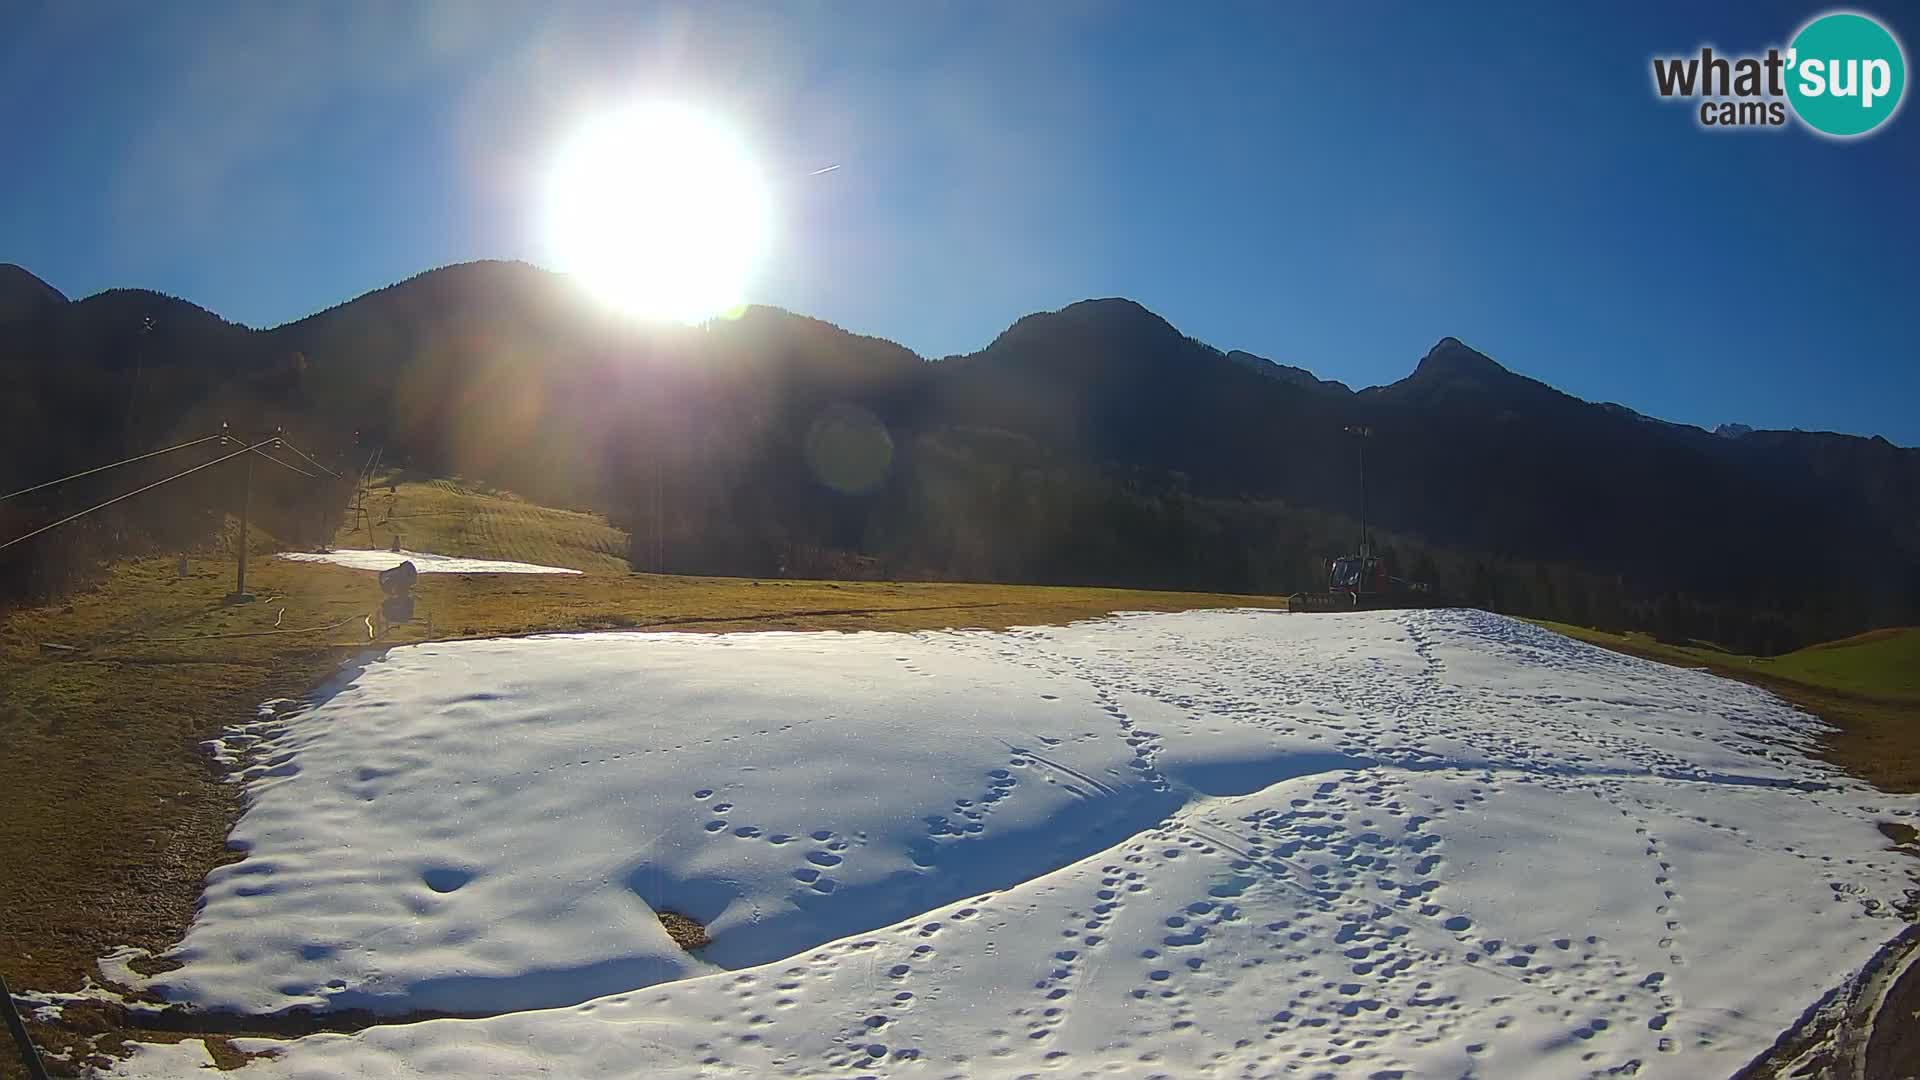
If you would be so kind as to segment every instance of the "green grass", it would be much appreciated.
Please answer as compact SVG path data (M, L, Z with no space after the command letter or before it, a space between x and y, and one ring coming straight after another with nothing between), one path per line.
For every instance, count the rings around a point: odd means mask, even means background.
M1763 662L1772 673L1806 683L1857 693L1882 697L1920 700L1920 628L1910 627L1873 631L1831 643L1813 646Z
M1702 668L1765 688L1834 725L1822 746L1829 761L1889 792L1920 792L1920 627L1878 630L1773 658L1733 654L1704 641L1682 646L1660 642L1643 633L1617 633L1534 619L1539 625L1574 638L1633 655L1685 667Z

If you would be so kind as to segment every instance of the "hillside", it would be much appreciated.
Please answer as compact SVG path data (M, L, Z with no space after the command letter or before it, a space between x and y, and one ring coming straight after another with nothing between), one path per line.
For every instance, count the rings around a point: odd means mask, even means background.
M1873 631L1847 639L1815 645L1771 660L1767 667L1773 673L1802 682L1865 695L1920 700L1920 628L1908 627Z
M484 490L473 484L451 479L422 479L386 474L377 475L364 502L365 515L349 514L333 539L334 547L387 550L396 542L406 549L470 558L511 561L570 568L601 574L627 574L629 537L596 514L541 506L504 491Z
M392 476L393 484L375 483L364 522L347 520L334 541L384 549L398 536L407 545L449 556L532 559L588 572L577 577L474 573L424 574L415 592L418 598L415 621L388 629L369 654L370 613L378 600L372 573L268 557L273 538L256 533L256 562L249 576L264 603L232 608L219 601L232 582L231 559L211 550L189 560L188 576L177 577L172 558L135 559L116 566L100 587L64 606L17 611L0 618L0 721L10 733L10 754L0 757L0 955L11 977L40 991L77 990L82 977L108 956L107 978L161 995L246 1009L277 1007L298 981L282 976L259 982L239 956L308 958L301 963L324 963L334 954L322 942L291 938L262 949L243 941L222 960L203 943L236 933L281 937L305 932L300 917L270 910L281 888L239 890L224 884L253 879L224 841L245 809L236 786L208 771L202 747L226 738L221 760L231 760L255 800L284 778L331 767L311 755L292 770L273 743L252 741L348 688L343 705L372 693L367 711L318 713L320 731L371 721L377 734L352 737L345 781L357 793L398 795L413 789L384 784L392 761L411 760L427 733L402 730L440 707L421 704L396 711L388 707L417 693L449 694L465 725L475 705L539 725L542 736L499 743L564 749L565 765L589 765L577 740L554 743L552 726L595 716L605 739L640 741L605 750L684 778L723 768L750 778L759 758L741 758L743 751L781 760L766 776L803 776L822 763L885 760L887 739L847 718L857 694L887 686L886 732L901 731L899 715L930 692L962 694L982 677L989 679L996 702L1023 678L1048 684L1033 700L1050 712L1028 716L1007 740L1034 738L1062 744L1060 750L1018 751L1074 771L1053 773L1054 764L1040 765L1035 790L1057 791L1063 808L1081 803L1111 828L1140 823L1146 813L1190 820L1205 844L1218 844L1214 813L1182 810L1170 793L1193 789L1210 794L1200 810L1273 781L1276 797L1286 796L1293 768L1301 769L1302 797L1326 801L1325 779L1352 780L1351 772L1390 762L1389 775L1420 778L1406 793L1449 804L1487 794L1485 761L1449 780L1408 740L1425 736L1459 754L1460 746L1479 740L1509 756L1516 782L1492 793L1503 806L1523 803L1541 761L1568 762L1568 746L1596 753L1595 732L1625 723L1632 729L1604 744L1629 755L1626 765L1602 765L1588 779L1550 769L1540 775L1562 776L1563 796L1582 812L1592 803L1582 785L1597 784L1625 796L1624 768L1662 789L1646 812L1661 810L1720 771L1765 769L1778 786L1739 787L1791 807L1830 789L1797 786L1802 771L1818 785L1853 783L1808 758L1817 754L1897 791L1903 781L1896 771L1920 762L1912 753L1911 722L1898 727L1846 727L1844 736L1871 739L1876 752L1863 756L1855 743L1831 739L1818 725L1775 702L1681 671L1609 664L1574 644L1478 613L1237 617L1281 623L1233 622L1223 611L1166 639L1133 643L1116 655L1117 635L1137 634L1144 622L1085 624L1065 632L1027 629L1003 637L914 633L836 638L833 654L857 665L844 678L815 681L836 703L825 725L775 737L767 718L782 714L763 702L738 713L718 703L730 694L754 693L755 677L773 678L787 713L811 693L793 671L767 676L763 663L789 652L788 664L818 665L823 655L800 637L759 639L775 643L771 655L743 652L745 639L728 640L722 671L725 688L694 689L687 709L674 710L669 683L694 669L648 675L644 691L603 680L635 678L649 660L630 652L587 658L577 679L546 663L511 658L492 666L486 651L519 643L470 640L558 631L671 630L709 632L776 630L925 631L944 627L1029 628L1093 618L1115 611L1152 612L1247 606L1272 610L1280 598L1003 586L713 578L624 573L611 552L620 549L624 537L600 518L541 506L508 493L444 479ZM1072 850L1048 845L1023 831L987 833L991 857L952 862L975 804L991 808L1003 796L961 797L950 815L914 810L893 815L905 823L948 821L922 842L863 825L870 855L915 859L940 873L910 892L891 881L884 889L853 867L821 873L831 846L807 864L817 875L792 886L791 867L754 861L756 897L776 884L800 889L807 903L780 919L734 922L699 878L676 862L656 875L631 870L621 888L537 922L559 936L531 940L548 971L563 951L583 965L580 979L520 978L511 965L476 983L434 975L428 953L397 943L380 963L393 972L410 972L412 990L379 978L363 983L359 967L325 973L325 980L353 980L348 994L333 1003L387 1012L434 1008L464 1010L485 1000L485 1012L513 1004L559 1004L646 982L649 971L687 971L677 952L603 961L596 950L614 942L650 942L657 928L634 913L616 915L623 932L569 939L568 923L611 898L638 897L669 910L690 911L726 942L720 955L742 964L758 963L756 949L783 949L794 933L813 943L938 907L942 897L973 894L1003 883L1018 890L1028 872L1041 891L1079 880L1069 867L1057 866L1109 832L1061 830ZM374 1013L350 1013L338 1021L148 1015L97 998L48 997L61 1005L61 1021L32 1024L36 1040L63 1059L110 1048L124 1037L169 1040L184 1031L205 1034L180 1045L178 1069L193 1070L208 1052L237 1063L234 1040L254 1030L282 1035L373 1023ZM1510 692L1516 682L1498 676L1499 694L1462 683L1454 689L1474 697L1481 705L1453 719L1432 721L1421 736L1396 719L1388 729L1350 722L1365 716L1423 716L1431 709L1408 711L1377 672L1358 674L1344 658L1357 648L1394 655L1393 670L1425 662L1432 678L1490 678L1477 664L1512 665L1513 678L1552 679L1552 692L1536 701ZM1688 998L1721 993L1724 986L1746 986L1746 1009L1764 1021L1721 1034L1721 1052L1730 1057L1752 1053L1746 1040L1772 1036L1767 1023L1785 1024L1798 1007L1799 982L1840 978L1854 954L1807 952L1829 966L1780 973L1780 986L1763 987L1696 971ZM607 840L669 804L660 783L641 782L646 795L582 785L590 776L552 788L582 801L582 807L544 820L579 820L617 805L618 823L588 830L595 858L622 859L625 849ZM745 844L765 836L770 856L784 854L777 839L819 829L821 821L843 821L850 806L868 804L853 785L815 785L852 802L809 804L814 818L782 832L753 809L744 789L711 806L724 825L731 803L742 808L715 843ZM1316 707L1292 704L1298 715L1260 736L1294 739L1292 757L1251 752L1250 737L1223 733L1305 688L1325 699ZM375 819L350 827L355 839L413 826L429 829L446 843L430 812L395 808L392 798L364 811ZM531 764L466 741L477 758L463 758L446 750L431 754L444 768L557 769L559 759ZM410 690L393 681L418 655L403 646L420 644L458 666L459 677L429 675ZM893 795L931 790L927 776L960 776L986 767L986 758L929 769L924 759L913 759L914 782L885 785ZM1910 639L1883 634L1809 653L1827 652L1830 660L1869 650L1874 664L1899 663L1885 643L1908 647ZM191 939L184 953L157 962L127 964L123 946L164 954L204 912L214 938ZM1452 881L1456 905L1472 919L1501 918L1487 915L1494 892L1473 892L1472 878ZM1729 725L1762 724L1747 734L1731 728L1712 739L1701 739L1702 700L1723 701ZM298 891L350 921L354 902L320 888L331 878L311 866L315 887ZM1803 872L1785 839L1773 841L1767 870L1785 883ZM1612 702L1624 684L1641 698L1666 704L1624 722ZM1343 872L1385 872L1365 833L1354 833L1355 860ZM511 881L505 865L462 862L482 881L469 896L489 895L485 881ZM482 919L507 935L486 948L496 958L526 945L510 931L514 919ZM926 721L925 732L971 731L1001 714L973 709L966 724ZM1361 783L1351 785L1353 815L1378 813L1379 791ZM443 897L475 879L431 875L424 896ZM1437 853L1420 846L1404 872L1433 876ZM1714 869L1686 872L1688 892L1720 888ZM380 738L412 748L395 756L357 757ZM165 1050L140 1050L140 1069L170 1072ZM665 761L662 738L675 724L696 724ZM1861 844L1882 834L1851 827L1828 843ZM229 901L246 896L261 910L226 921ZM541 858L572 850L557 837L533 841ZM1193 953L1209 970L1228 971L1227 954ZM1123 740L1102 740L1090 724L1119 722ZM1865 950L1871 935L1848 936L1836 923L1834 939ZM458 860L439 849L426 872L437 873ZM1201 712L1191 689L1166 689L1208 679ZM1563 811L1529 804L1512 822ZM1450 948L1451 926L1438 926L1432 948ZM1889 856L1878 847L1860 849L1860 865ZM1844 711L1819 713L1846 726L1856 720ZM511 689L486 689L478 680L505 678ZM1399 1027L1418 1044L1419 1024L1412 1019ZM292 789L290 805L319 805ZM1654 947L1630 932L1628 950ZM1841 663L1856 680L1869 664ZM1218 682L1251 672L1244 688ZM1722 815L1720 795L1699 810ZM1262 800L1246 802L1251 814L1272 809ZM614 637L620 643L689 639ZM358 850L356 844L322 843L330 851ZM564 689L549 702L543 679ZM1861 887L1884 891L1878 879L1860 878ZM994 754L1006 754L1008 743L984 742ZM269 861L246 831L235 834ZM838 747L843 735L857 739L857 750ZM303 816L339 823L339 812ZM534 838L532 826L513 828L514 835ZM1606 984L1604 972L1590 976L1592 989ZM354 1066L389 1072L392 1062ZM1294 689L1261 684L1270 675ZM1740 865L1754 866L1750 842ZM711 820L695 835L712 839ZM294 734L289 750L310 745ZM485 828L466 814L463 828ZM734 734L754 733L736 749ZM1637 861L1639 846L1620 849ZM249 1051L267 1046L239 1039ZM836 895L844 906L820 906ZM763 926L758 938L741 926ZM1450 675L1446 665L1457 663L1462 674ZM1622 1031L1645 1031L1645 1026L1624 1025Z
M980 352L928 362L896 344L767 307L697 328L634 325L592 308L555 275L521 263L476 263L438 269L270 331L245 330L174 298L124 290L45 310L0 340L0 377L9 381L5 471L36 480L235 415L286 426L345 465L381 448L389 463L509 488L548 504L595 508L632 537L634 565L673 572L954 579L1284 592L1314 585L1327 559L1356 543L1361 512L1353 425L1371 427L1368 515L1399 567L1461 602L1534 617L1722 641L1743 652L1769 654L1920 618L1920 451L1849 435L1758 431L1718 435L1567 396L1447 336L1395 383L1356 391L1293 367L1199 343L1130 299L1091 300L1021 318ZM1833 575L1831 568L1857 562L1860 536L1877 537L1873 575ZM92 441L46 437L79 417Z
M12 263L0 263L0 324L32 317L66 303L67 299L62 293L24 268Z

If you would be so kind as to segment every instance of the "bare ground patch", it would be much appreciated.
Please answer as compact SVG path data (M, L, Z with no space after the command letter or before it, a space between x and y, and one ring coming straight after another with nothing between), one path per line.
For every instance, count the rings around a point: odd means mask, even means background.
M670 910L660 910L656 914L669 936L682 950L690 953L710 944L710 939L703 925L696 920L679 912Z

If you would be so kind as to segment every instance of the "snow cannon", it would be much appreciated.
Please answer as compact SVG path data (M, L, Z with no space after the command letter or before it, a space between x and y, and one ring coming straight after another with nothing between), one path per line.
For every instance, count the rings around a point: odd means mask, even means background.
M411 560L406 560L392 568L379 572L378 580L383 593L390 597L408 594L417 582L418 572L416 566Z
M414 611L414 598L411 591L418 578L418 570L410 559L390 569L379 572L378 579L385 598L381 606L382 622L387 625L406 623L412 619Z

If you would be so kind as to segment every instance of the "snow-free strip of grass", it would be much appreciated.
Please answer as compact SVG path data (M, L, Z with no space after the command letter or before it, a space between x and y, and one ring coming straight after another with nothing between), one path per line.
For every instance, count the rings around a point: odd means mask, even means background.
M582 570L509 561L467 558L404 550L398 552L356 549L338 549L320 553L296 552L279 553L278 558L296 561L323 562L361 570L383 571L397 566L404 561L412 561L418 573L501 573L578 575Z
M570 636L397 648L336 680L312 706L279 712L246 732L250 805L233 838L249 855L209 876L204 909L153 990L199 1007L268 1012L295 1006L503 1013L492 1018L376 1027L358 1035L239 1043L278 1056L248 1066L257 1075L813 1075L846 1067L1005 1077L1052 1067L1126 1075L1276 1075L1291 1066L1346 1075L1727 1075L1901 930L1891 907L1910 883L1908 859L1889 850L1876 821L1914 821L1920 799L1879 795L1807 757L1819 723L1751 687L1621 656L1483 612L1278 613L1196 611L994 633ZM666 939L655 906L701 918L714 943L690 957ZM128 1074L164 1076L181 1054L136 1057Z

